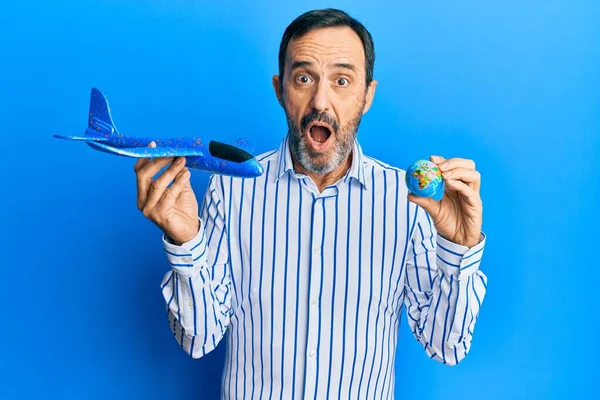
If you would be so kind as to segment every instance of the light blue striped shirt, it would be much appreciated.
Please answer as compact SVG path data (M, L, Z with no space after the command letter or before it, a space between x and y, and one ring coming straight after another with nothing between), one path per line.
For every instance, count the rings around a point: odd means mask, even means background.
M479 269L485 241L483 232L479 244L471 249L449 242L437 234L430 218L423 209L408 201L403 171L364 155L358 143L354 144L352 164L344 178L320 192L310 177L294 172L287 136L279 149L258 157L266 172L251 180L212 175L200 212L201 228L195 239L176 247L163 235L163 241L171 269L164 277L161 286L167 309L169 325L182 348L194 358L202 357L224 340L226 347L225 366L222 377L222 399L390 399L394 397L396 345L403 304L411 331L430 357L453 366L468 354L476 321L486 290L486 277Z

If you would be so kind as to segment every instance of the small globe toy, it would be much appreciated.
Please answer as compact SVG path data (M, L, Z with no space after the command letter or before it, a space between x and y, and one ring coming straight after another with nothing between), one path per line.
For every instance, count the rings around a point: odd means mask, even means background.
M430 197L438 201L442 199L444 192L444 181L439 167L434 163L427 160L418 160L408 167L405 178L409 192L417 196L424 197Z

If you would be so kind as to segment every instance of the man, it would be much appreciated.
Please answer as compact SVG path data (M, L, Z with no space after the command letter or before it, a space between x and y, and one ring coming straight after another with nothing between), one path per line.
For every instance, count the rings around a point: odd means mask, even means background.
M279 56L279 75L274 75L272 85L287 118L289 132L278 150L258 156L266 172L254 180L212 175L198 218L198 206L183 159L139 160L135 166L138 182L138 208L165 232L163 239L171 269L161 282L171 329L184 350L194 358L202 357L226 338L226 356L222 382L222 398L265 399L394 398L394 360L402 306L406 307L409 326L430 357L455 366L469 351L474 326L486 289L486 277L479 269L485 237L481 231L480 177L472 160L431 157L443 172L447 189L441 202L407 195L403 171L364 155L356 139L361 117L370 108L378 81L373 80L374 50L371 36L364 26L340 10L327 9L307 12L292 22L283 35ZM170 164L163 174L153 180L160 169Z

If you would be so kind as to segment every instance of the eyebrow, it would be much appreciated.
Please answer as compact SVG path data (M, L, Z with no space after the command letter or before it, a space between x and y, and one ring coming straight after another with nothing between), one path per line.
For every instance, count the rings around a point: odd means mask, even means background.
M313 63L309 61L296 61L292 63L291 67L292 71L298 68L309 67L313 66Z
M292 63L291 67L292 71L298 68L309 67L311 67L315 64L309 61L296 61ZM350 63L336 63L335 65L334 63L334 68L339 68L351 70L351 71L356 72L356 69L354 65Z
M354 72L356 72L356 70L353 64L349 63L337 63L333 66L336 68L339 68L348 69Z

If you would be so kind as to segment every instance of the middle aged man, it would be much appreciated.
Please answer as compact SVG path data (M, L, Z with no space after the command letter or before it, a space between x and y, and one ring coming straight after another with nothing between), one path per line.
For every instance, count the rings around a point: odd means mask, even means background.
M194 358L200 358L226 339L226 357L222 380L222 398L265 399L393 398L395 385L394 362L402 305L406 307L409 326L429 357L453 366L468 353L477 316L486 290L486 276L479 270L484 244L479 174L470 159L432 157L443 172L447 187L444 198L439 202L407 195L404 171L364 155L356 139L361 116L370 108L378 81L373 80L374 52L372 37L362 24L340 10L329 9L306 12L291 23L283 35L279 55L279 75L272 77L275 93L287 116L288 132L279 149L258 157L266 172L262 176L248 180L212 175L200 211L182 159L139 160L136 164L139 209L165 232L163 239L171 269L161 282L170 326L182 348ZM164 173L153 179L170 162Z

